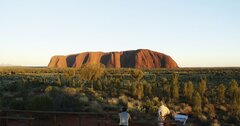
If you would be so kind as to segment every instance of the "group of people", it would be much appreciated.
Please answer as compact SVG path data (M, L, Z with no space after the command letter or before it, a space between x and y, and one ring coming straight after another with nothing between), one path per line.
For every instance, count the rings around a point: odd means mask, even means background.
M159 126L163 126L163 121L165 121L167 117L170 113L170 111L168 107L163 103L165 102L161 102L161 105L158 110L158 118L159 122L158 124ZM119 125L122 126L128 126L129 124L129 120L131 120L131 116L130 115L127 111L127 108L125 107L123 107L119 114L119 118L120 120Z

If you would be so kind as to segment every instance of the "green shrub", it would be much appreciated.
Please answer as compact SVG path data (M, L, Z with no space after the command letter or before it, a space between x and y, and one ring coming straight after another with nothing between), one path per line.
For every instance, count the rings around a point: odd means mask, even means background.
M40 96L35 96L31 99L29 105L30 103L29 108L31 110L39 110L48 111L53 109L53 103L52 98L51 98L47 95L38 95Z
M64 93L69 96L73 96L76 95L77 92L75 88L65 87L64 89Z
M78 95L78 100L80 104L84 105L88 105L89 103L89 98L85 95L80 95L79 97Z
M102 112L103 110L102 106L96 101L93 101L89 103L91 104L86 108L86 111L93 112Z
M12 102L11 100L10 107L11 109L20 110L25 110L26 108L27 102L22 99L24 98L15 98Z

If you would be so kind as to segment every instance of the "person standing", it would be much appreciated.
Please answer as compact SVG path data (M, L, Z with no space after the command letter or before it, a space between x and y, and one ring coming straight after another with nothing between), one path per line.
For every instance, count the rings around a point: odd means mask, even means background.
M119 126L129 126L129 120L131 119L130 115L127 111L127 108L125 107L124 106L119 114L120 122L119 121Z
M165 121L168 114L169 116L170 113L170 109L169 111L168 106L167 108L165 104L162 100L161 102L161 105L158 110L158 116L159 122L159 126L163 126L163 121Z

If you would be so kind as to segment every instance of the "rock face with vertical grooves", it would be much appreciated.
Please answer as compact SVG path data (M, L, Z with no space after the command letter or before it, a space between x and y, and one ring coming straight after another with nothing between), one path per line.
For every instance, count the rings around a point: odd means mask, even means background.
M110 68L178 68L178 66L176 62L169 56L165 54L159 52L153 51L146 49L140 49L136 50L133 50L117 52L85 52L77 54L70 55L64 56L53 56L50 61L48 65L49 68L57 68L76 67L80 67L84 64L91 64L100 63L105 65L105 67Z

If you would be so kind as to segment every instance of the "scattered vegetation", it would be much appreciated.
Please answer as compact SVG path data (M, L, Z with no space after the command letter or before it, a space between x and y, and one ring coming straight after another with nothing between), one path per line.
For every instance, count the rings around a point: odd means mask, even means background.
M0 109L6 109L29 110L58 111L91 112L118 111L120 106L128 106L130 112L146 113L155 115L160 104L161 99L165 101L173 113L179 112L189 114L190 120L203 125L209 125L218 122L222 125L236 125L240 123L240 88L239 84L240 80L240 68L190 68L168 69L133 69L127 68L117 69L109 68L105 69L102 65L90 64L79 68L67 68L63 69L19 67L0 67Z

